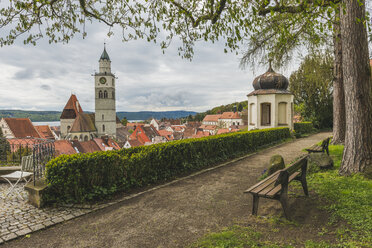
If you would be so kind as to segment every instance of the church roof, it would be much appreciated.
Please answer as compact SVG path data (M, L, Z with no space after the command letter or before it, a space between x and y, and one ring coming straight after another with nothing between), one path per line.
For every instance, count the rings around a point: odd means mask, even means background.
M218 122L218 119L222 116L219 114L215 114L217 115L206 115L203 120L203 122Z
M76 95L72 94L71 95L68 101L63 110L62 115L61 113L60 119L74 119L77 117L78 113L82 113L83 111L77 99Z
M94 116L94 114L79 113L76 118L74 122L70 131L71 132L95 132L96 130Z
M108 54L105 48L105 46L102 54L100 58L100 60L106 60L110 61L109 55Z
M24 138L29 137L40 138L39 134L32 123L29 118L3 118L7 124L13 134L15 138Z
M224 112L219 119L241 119L241 118L237 112Z

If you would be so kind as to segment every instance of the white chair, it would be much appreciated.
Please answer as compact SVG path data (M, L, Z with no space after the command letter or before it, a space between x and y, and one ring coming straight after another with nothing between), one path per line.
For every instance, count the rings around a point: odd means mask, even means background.
M12 193L13 192L16 186L20 181L24 180L26 184L22 187L24 188L25 185L32 180L33 172L33 155L28 155L30 156L26 156L22 157L21 166L21 171L16 171L9 174L4 175L0 176L2 178L6 180L11 186L10 188L5 195L6 198L10 193ZM23 198L22 196L18 191L14 191L20 196L22 200Z

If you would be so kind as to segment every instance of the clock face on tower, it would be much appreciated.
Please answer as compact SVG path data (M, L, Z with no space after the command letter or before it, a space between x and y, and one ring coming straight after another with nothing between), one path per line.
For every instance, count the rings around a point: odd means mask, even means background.
M106 78L105 77L101 77L99 80L99 81L101 84L105 84L106 82Z

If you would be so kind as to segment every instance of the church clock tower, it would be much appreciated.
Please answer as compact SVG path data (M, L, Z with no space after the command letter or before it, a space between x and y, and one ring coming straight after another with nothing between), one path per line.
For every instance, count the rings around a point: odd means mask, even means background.
M99 60L99 72L94 74L95 78L95 124L97 131L98 137L105 135L116 138L116 105L115 98L116 100L115 89L115 75L111 71L111 62L104 46L103 52Z

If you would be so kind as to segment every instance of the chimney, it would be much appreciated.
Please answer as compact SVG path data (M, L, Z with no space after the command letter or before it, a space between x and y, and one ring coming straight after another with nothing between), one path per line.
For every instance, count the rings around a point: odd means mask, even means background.
M109 139L108 135L104 135L102 137L101 135L101 139L105 142L103 143L108 144L108 139Z

